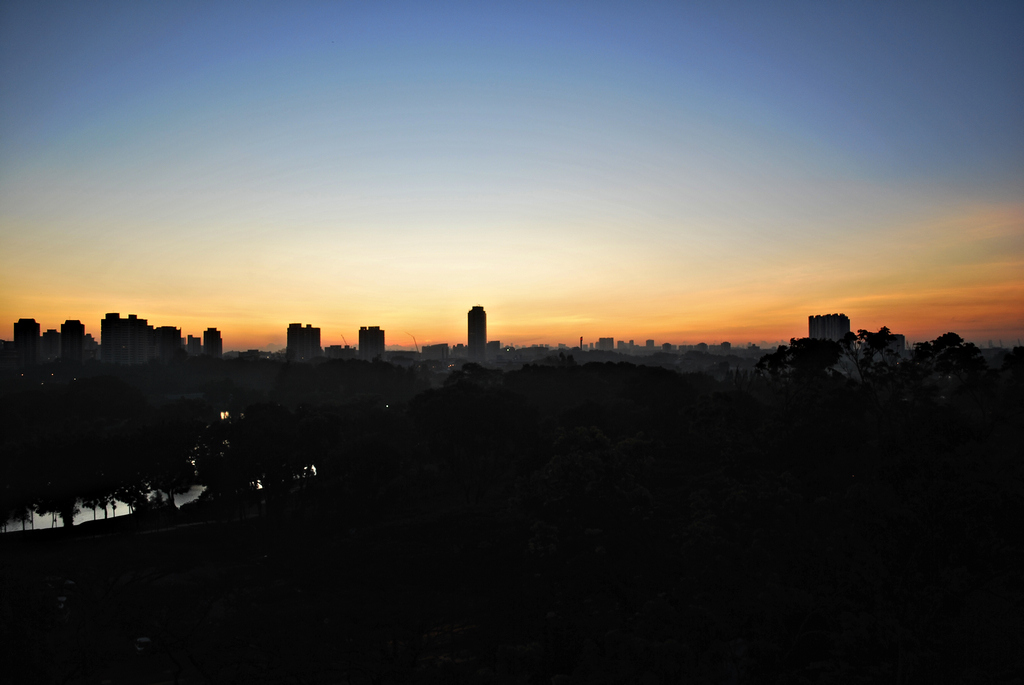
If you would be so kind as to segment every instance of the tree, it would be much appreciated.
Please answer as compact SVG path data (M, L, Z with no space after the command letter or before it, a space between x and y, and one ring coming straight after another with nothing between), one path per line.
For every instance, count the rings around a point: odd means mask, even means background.
M517 396L503 389L489 388L470 380L462 380L439 390L429 390L414 399L410 406L410 412L422 435L426 436L426 446L431 459L442 467L459 487L467 503L478 503L513 469L518 458L522 458L532 450L536 421L535 413Z

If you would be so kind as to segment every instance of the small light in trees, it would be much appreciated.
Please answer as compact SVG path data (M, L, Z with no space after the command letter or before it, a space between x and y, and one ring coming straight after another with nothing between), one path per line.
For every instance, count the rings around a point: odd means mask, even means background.
M223 420L227 420L231 414L227 411L223 411L221 412L220 413L220 419Z

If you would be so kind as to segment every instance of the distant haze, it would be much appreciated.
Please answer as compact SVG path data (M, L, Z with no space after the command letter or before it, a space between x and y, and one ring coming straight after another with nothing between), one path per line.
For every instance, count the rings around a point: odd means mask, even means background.
M79 318L96 338L104 312L132 313L197 336L210 325L221 329L226 350L281 345L289 322L320 326L323 344L355 344L359 326L382 326L391 344L464 342L469 307L486 306L489 338L517 344L593 341L599 337L676 342L778 340L807 334L807 315L845 312L856 329L886 326L916 341L954 330L970 340L1016 342L1024 326L1024 4L711 3L707 8L622 4L240 3L4 3L0 12L0 338L19 317L34 317L46 329Z

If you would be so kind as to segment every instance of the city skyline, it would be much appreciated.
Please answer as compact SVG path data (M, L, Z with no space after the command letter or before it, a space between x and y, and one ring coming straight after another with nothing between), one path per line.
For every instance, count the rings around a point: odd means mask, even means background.
M46 331L77 318L95 338L105 312L130 312L195 335L215 325L231 350L284 345L287 322L312 321L332 345L370 321L389 332L389 347L446 343L465 339L465 306L486 302L491 338L521 346L607 337L678 342L781 341L804 336L808 314L844 311L859 329L889 328L921 341L952 331L980 344L1024 338L1024 45L1024 7L1017 3L932 3L899 7L801 4L698 7L546 4L509 7L387 5L144 6L11 3L0 6L0 318L35 318Z
M353 341L361 344L350 345L344 333L328 334L321 341L321 329L310 324L291 323L286 326L285 344L272 343L254 346L238 345L224 346L222 331L210 326L200 336L186 335L180 327L149 324L147 318L131 313L120 322L138 322L151 335L150 352L136 352L150 358L168 361L173 355L172 349L179 349L191 356L203 354L221 357L225 353L286 352L290 361L309 361L316 357L334 358L336 354L346 355L345 349L358 358L372 360L386 351L425 352L424 358L448 359L448 348L462 350L470 362L494 358L500 349L538 347L573 350L581 346L584 351L613 351L631 354L657 352L687 348L707 351L708 347L743 351L748 345L761 346L754 349L768 351L771 346L788 344L788 340L725 339L704 337L690 340L646 339L629 335L603 336L592 339L583 336L578 340L567 342L556 340L521 342L507 340L503 342L487 334L486 313L482 306L474 304L469 313L469 325L461 340L458 336L444 341L430 340L420 344L411 333L405 332L412 344L392 343L384 344L385 329L379 326L360 326ZM32 317L24 317L12 323L12 335L8 341L24 349L25 343L19 343L30 327L36 340L33 355L39 355L40 362L48 357L67 356L65 329L70 327L76 337L74 358L81 358L81 339L93 338L85 323L70 319L60 324L60 333L54 340L58 353L46 355L46 334L57 334L57 329L47 329ZM790 338L819 337L840 341L844 334L864 327L853 326L845 314L810 315L802 333ZM1020 344L1020 339L967 340L981 347L1011 347ZM901 340L908 350L918 341L889 326L885 326ZM101 323L112 320L119 321L119 313L107 313ZM477 342L481 349L473 350L474 328L478 329ZM211 349L205 340L212 334L216 345ZM176 345L164 341L167 335L172 335ZM373 345L365 349L362 343L369 339ZM102 335L94 343L102 342ZM483 351L484 342L489 351Z

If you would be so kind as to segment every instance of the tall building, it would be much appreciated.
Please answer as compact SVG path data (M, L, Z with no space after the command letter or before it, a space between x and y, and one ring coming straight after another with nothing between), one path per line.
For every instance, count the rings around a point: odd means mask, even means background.
M140 319L133 313L123 320L118 313L108 313L101 322L101 354L103 362L122 365L143 364L147 363L151 355L151 330L146 319Z
M311 361L314 357L322 356L320 341L320 329L309 324L304 327L301 323L293 323L288 325L287 334L287 342L286 357L287 361L305 362Z
M190 356L197 356L203 354L202 339L200 336L187 335L186 353Z
M153 333L154 339L155 357L166 364L173 360L182 348L182 341L181 330L172 326L162 326L154 329Z
M45 362L54 362L60 355L60 333L55 329L48 329L41 335L41 359Z
M221 334L216 328L210 327L203 333L203 342L204 354L216 358L222 358L223 348Z
M90 361L99 360L101 355L100 346L91 334L85 334L83 342L83 361Z
M14 341L4 341L0 340L0 369L7 371L11 371L17 369L19 364L19 356Z
M85 329L83 324L77 320L66 320L61 326L60 335L61 355L62 363L81 364L84 360Z
M597 344L596 349L600 351L614 351L614 339L609 337L610 338L599 338Z
M359 341L358 345L360 358L367 360L372 360L378 358L383 358L385 351L385 331L376 326L361 327L359 331Z
M469 361L483 362L486 357L487 327L486 318L486 313L482 306L473 306L468 313L468 336L467 345L468 357Z
M851 331L850 322L849 318L844 314L829 314L827 315L821 315L809 316L808 325L808 338L825 339L836 341L842 340L845 335Z
M18 366L24 366L36 365L39 361L40 339L40 325L33 319L20 319L14 326L14 345L18 355Z
M908 356L908 349L905 335L901 334L891 334L895 337L888 345L889 350L898 356L903 357Z

